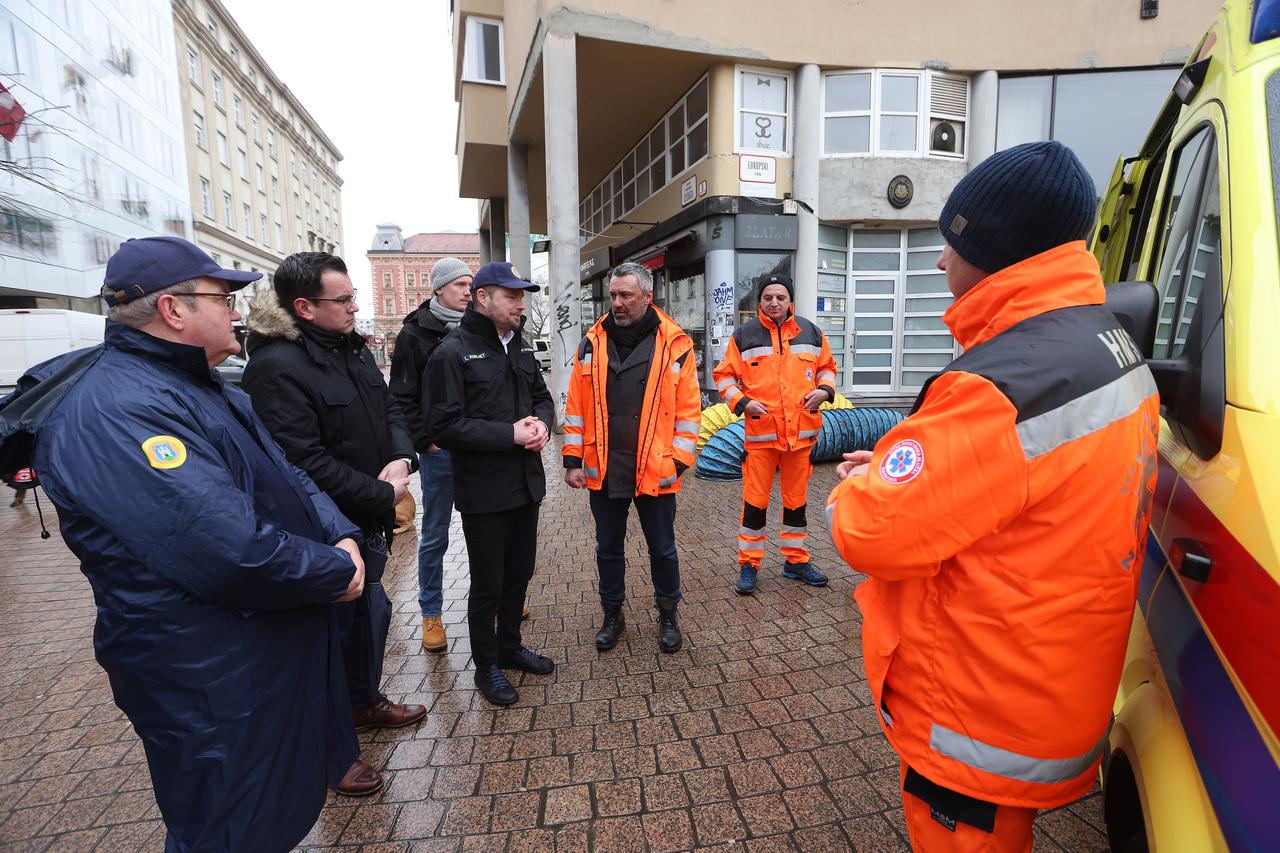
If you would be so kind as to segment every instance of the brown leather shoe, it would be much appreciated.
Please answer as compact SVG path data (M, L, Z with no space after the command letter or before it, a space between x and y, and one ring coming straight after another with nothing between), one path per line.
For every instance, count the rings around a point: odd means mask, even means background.
M427 652L436 653L446 651L448 647L448 639L440 616L425 616L421 619L423 624L422 645Z
M353 720L357 733L372 728L397 728L415 724L426 716L426 708L421 704L396 704L383 697L367 707L353 711Z
M358 758L349 769L334 790L339 795L351 797L365 797L375 794L383 788L384 780L380 773Z
M521 619L523 621L529 619L530 615L530 611L528 606L524 604Z

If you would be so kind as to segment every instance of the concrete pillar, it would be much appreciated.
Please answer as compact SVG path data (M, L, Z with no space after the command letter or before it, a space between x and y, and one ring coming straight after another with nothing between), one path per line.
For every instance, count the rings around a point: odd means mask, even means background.
M510 237L510 260L523 276L531 276L530 217L529 212L527 146L510 142L507 148L507 220Z
M552 314L550 325L552 354L551 390L556 409L556 429L562 431L564 410L574 351L581 337L579 221L578 126L575 35L550 31L543 42L543 81L548 234L551 242L548 277Z
M480 228L479 231L479 252L481 264L487 264L492 260L489 229Z
M994 153L996 148L998 95L999 79L996 71L982 71L973 77L971 88L970 125L968 129L967 162L971 168Z
M795 310L799 316L813 318L816 312L818 261L817 257L819 194L820 128L822 120L820 101L821 74L818 65L807 64L800 67L797 75L793 163L794 171L794 197L801 203L798 207L798 243L794 266Z
M498 197L489 199L490 247L490 256L493 261L503 261L507 260L506 239L506 206L505 199Z

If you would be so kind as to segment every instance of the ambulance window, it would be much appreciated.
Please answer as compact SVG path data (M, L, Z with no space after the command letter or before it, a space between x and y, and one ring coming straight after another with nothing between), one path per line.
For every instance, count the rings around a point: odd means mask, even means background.
M1175 151L1171 178L1167 186L1159 269L1155 282L1161 302L1153 356L1166 359L1181 352L1208 264L1217 263L1220 252L1219 216L1216 151L1212 129L1205 125Z

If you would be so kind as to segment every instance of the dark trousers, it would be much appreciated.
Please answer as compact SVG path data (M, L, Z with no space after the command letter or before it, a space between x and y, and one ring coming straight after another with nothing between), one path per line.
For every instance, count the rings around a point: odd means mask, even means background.
M381 582L390 547L380 533L365 532L361 552L366 568L365 589L358 600L333 604L343 657L347 686L353 710L364 708L381 698L380 685L390 621L390 603Z
M520 623L528 584L533 574L536 552L538 503L530 503L520 507L495 513L462 513L461 517L470 565L470 587L468 601L468 623L474 660L477 668L497 665L501 655L517 651L521 645Z
M629 507L634 502L648 548L652 582L655 595L680 599L679 564L675 541L674 526L676 503L674 494L645 495L623 498L610 498L601 490L591 490L590 505L596 526L596 551L601 603L607 611L621 606L625 598L625 564L624 547Z

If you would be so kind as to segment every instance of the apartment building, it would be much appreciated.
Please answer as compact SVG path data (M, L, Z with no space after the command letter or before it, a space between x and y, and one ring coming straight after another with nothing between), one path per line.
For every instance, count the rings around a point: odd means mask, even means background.
M415 234L406 238L396 223L379 224L367 256L370 265L374 312L373 333L376 339L384 344L389 354L406 315L430 297L430 272L436 261L444 257L455 257L467 263L474 273L482 263L479 233L436 232Z
M1037 139L1056 139L1074 147L1103 193L1119 154L1135 149L1220 1L1086 0L1065 4L980 0L971 3L796 0L785 7L753 0L653 4L634 0L453 0L459 195L479 199L482 248L499 257L509 234L515 265L528 269L528 231L549 233L554 391L562 401L572 352L586 325L607 310L607 269L622 260L641 261L656 274L655 301L693 335L706 397L716 399L710 375L736 325L755 314L755 284L770 271L793 275L799 312L823 326L840 369L838 385L850 397L904 405L958 350L941 318L952 299L935 261L943 242L936 223L947 195L969 168L996 150Z
M192 236L170 0L134 0L129 16L121 16L110 0L82 0L64 3L0 3L0 217L0 308L61 308L104 314L106 305L99 297L106 261L126 238L164 234Z
M322 251L342 255L341 179L337 173L342 154L285 84L278 77L218 0L172 0L188 171L195 241L226 267L265 271L268 275L241 294L242 305L259 288L270 285L270 274L284 257L297 251Z

